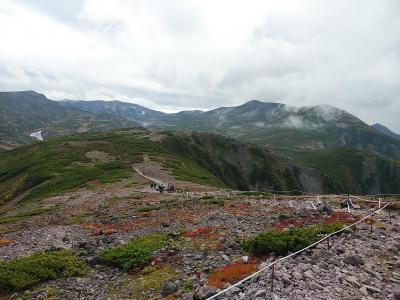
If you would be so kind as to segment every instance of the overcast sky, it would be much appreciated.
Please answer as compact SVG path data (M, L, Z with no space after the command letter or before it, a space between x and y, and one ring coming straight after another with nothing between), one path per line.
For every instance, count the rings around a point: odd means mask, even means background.
M175 0L0 0L0 91L33 89L53 99L116 99L133 102L168 112L186 109L208 109L239 104L252 99L285 103L297 106L320 104L329 104L345 109L369 123L380 122L400 132L400 0L295 0L289 1Z

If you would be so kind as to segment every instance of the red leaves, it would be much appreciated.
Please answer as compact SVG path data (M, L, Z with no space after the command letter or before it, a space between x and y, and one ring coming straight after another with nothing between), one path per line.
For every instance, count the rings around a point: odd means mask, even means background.
M10 240L4 239L0 239L0 247L9 245L13 242Z
M345 224L351 224L358 221L359 217L353 215L346 212L342 212L334 212L328 216L313 216L301 218L292 218L283 220L279 223L275 225L275 229L280 231L286 228L297 228L305 226L303 225L326 224L338 223Z
M208 280L208 284L215 287L220 288L224 288L225 284L229 282L232 284L244 278L252 273L256 270L257 265L254 263L246 263L238 262L233 264L226 266L224 268L209 276Z
M359 219L358 217L351 214L347 212L333 212L329 217L324 220L324 224L340 223L345 224L351 224L358 221Z
M193 231L187 232L183 236L192 238L204 235L207 235L212 232L215 228L216 227L199 227Z

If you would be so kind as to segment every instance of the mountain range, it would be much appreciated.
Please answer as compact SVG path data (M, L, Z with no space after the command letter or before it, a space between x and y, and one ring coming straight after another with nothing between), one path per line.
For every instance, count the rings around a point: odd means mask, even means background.
M185 130L215 133L228 136L267 148L294 159L310 151L336 148L349 147L374 153L392 159L400 159L400 142L389 129L385 131L376 125L371 126L347 112L329 105L321 105L297 108L280 103L269 103L253 100L236 107L223 107L208 111L186 111L170 114L162 113L147 109L139 105L114 101L109 102L103 101L64 101L64 105L72 106L76 108L91 112L114 113L121 117L129 118L153 130Z
M393 138L397 140L400 140L400 135L394 132L387 127L379 123L375 123L377 124L372 125L372 127L384 134Z
M71 107L64 106L57 102L47 99L44 95L31 91L23 91L19 92L0 92L0 149L5 150L33 142L38 139L30 135L39 132L44 139L56 136L68 135L81 132L140 126L137 122L120 117L114 114L100 113L94 113Z
M114 129L129 128L149 132L178 132L166 140L171 141L169 150L180 153L179 161L185 160L204 168L227 187L243 189L259 189L296 187L321 192L349 192L360 193L399 192L400 180L400 141L397 135L379 123L371 126L346 111L327 105L308 106L299 108L279 103L269 103L253 100L236 107L223 107L208 111L185 111L171 114L155 111L136 104L114 101L53 101L33 91L0 93L0 149L6 150L34 142L37 138L30 136L39 131L44 139L78 133L99 131L103 132ZM242 156L230 153L228 160L220 156L215 162L212 155L224 152L229 153L229 149L222 150L221 144L229 148L240 148L238 142L227 143L226 137L252 144L252 151L243 151ZM254 175L263 177L268 168L270 179L265 181L254 179ZM254 153L258 151L268 154L269 159L259 159ZM280 178L281 184L272 184L270 178ZM260 170L246 167L259 164L263 166ZM236 160L248 162L235 167ZM197 131L197 135L191 134L187 135L182 132ZM284 176L289 173L294 175L289 179ZM194 154L184 158L185 152ZM239 174L246 174L241 180ZM277 162L270 164L266 161Z

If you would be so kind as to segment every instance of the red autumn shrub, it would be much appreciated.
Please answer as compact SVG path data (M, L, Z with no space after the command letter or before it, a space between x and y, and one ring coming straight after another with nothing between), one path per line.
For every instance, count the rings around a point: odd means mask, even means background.
M327 224L338 223L347 224L351 224L359 220L359 218L347 212L333 212L328 218L324 220L324 223Z
M256 270L257 265L254 263L246 263L238 262L231 265L226 266L222 269L209 276L208 280L208 284L217 288L223 288L227 282L232 284L244 278L252 273Z
M0 247L2 246L6 246L11 244L13 242L10 240L4 239L0 239Z
M188 232L187 232L183 235L186 237L190 237L192 238L197 237L201 235L206 235L212 232L215 229L212 227L200 227L192 231Z

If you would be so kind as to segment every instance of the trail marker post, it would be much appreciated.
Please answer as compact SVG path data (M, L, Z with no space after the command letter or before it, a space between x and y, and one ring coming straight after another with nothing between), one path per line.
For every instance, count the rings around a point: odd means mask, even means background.
M370 233L372 233L372 229L373 225L372 227L373 223L372 215L371 214L370 221Z
M272 265L271 281L271 292L275 291L274 290L274 285L275 269L275 264Z

